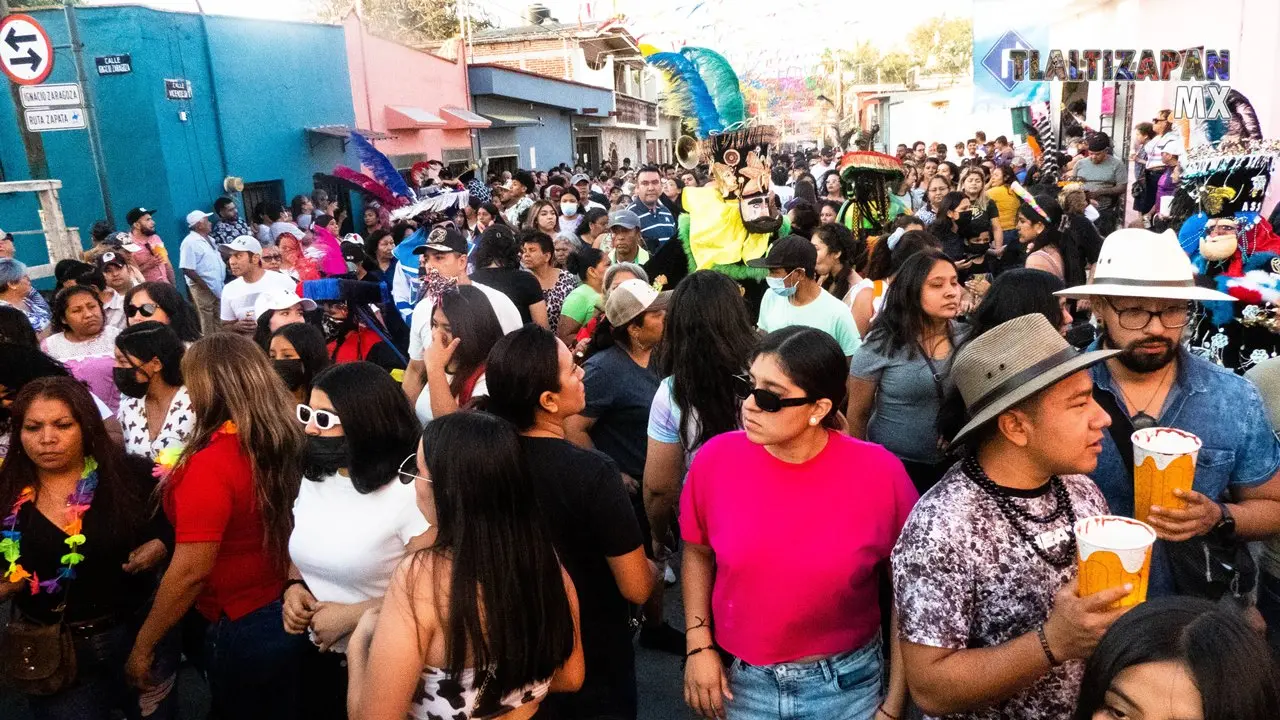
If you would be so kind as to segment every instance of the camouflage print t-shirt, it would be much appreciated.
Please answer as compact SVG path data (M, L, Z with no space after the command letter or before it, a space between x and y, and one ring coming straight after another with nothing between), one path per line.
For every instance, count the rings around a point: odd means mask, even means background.
M892 552L893 578L902 639L916 644L953 649L994 647L1034 630L1047 620L1056 592L1077 575L1075 561L1060 569L1046 562L1026 543L992 498L965 473L960 462L917 503ZM1075 660L1063 664L1014 697L983 710L945 716L947 720L1065 720L1073 712L1084 664ZM1103 495L1087 476L1063 477L1076 518L1105 514L1108 510ZM1060 556L1070 543L1072 530L1065 513L1047 524L1020 522L1052 557ZM1057 507L1050 483L1034 491L1003 490L1032 517L1046 517Z

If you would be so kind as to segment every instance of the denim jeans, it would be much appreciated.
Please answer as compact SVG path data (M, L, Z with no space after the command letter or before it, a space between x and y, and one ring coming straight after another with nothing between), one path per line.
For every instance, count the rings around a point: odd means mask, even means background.
M298 717L300 666L307 639L305 635L288 635L283 628L281 601L277 600L234 621L225 616L209 624L205 639L205 656L214 716L223 720L292 720Z
M177 688L169 683L167 695L163 687L152 696L147 715L142 715L138 692L129 686L124 675L124 666L133 645L136 633L125 622L87 634L73 632L77 663L76 681L70 687L52 696L27 696L32 715L37 720L110 720L117 709L131 720L170 720L177 717ZM176 674L178 666L177 635L170 634L155 647L151 676L154 681L170 683Z
M725 702L727 720L871 720L882 698L881 681L882 664L881 643L878 638L861 648L810 663L786 663L764 666L753 666L736 659L729 667L729 684L734 700Z

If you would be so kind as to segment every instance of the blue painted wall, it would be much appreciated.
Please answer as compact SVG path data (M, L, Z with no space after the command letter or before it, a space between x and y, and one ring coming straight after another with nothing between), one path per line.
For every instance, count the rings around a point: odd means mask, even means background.
M572 117L567 111L558 108L490 96L474 97L474 111L484 114L532 117L540 119L541 124L506 128L493 128L480 130L479 135L482 156L487 157L485 149L515 145L519 147L519 166L523 169L533 169L546 170L562 162L572 162L573 152ZM530 155L536 151L536 164Z
M155 209L158 230L175 259L186 229L182 218L193 208L210 209L226 175L240 176L247 182L282 180L287 196L312 190L312 173L330 171L335 164L355 162L337 139L320 139L312 149L304 127L354 122L342 27L207 16L208 49L200 15L164 12L140 7L80 8L78 15L88 84L94 96L116 223L122 231L126 212L137 205ZM85 129L42 134L50 177L64 181L61 199L68 224L79 227L83 243L89 243L89 226L106 215ZM0 99L0 161L7 181L32 178L17 125L22 121L10 103ZM39 228L33 196L0 196L0 226L7 230ZM93 57L129 53L132 57L132 73L98 77ZM49 31L55 45L70 44L62 11L39 11L31 14ZM69 48L56 51L55 68L46 83L76 82L74 58ZM19 259L36 264L48 261L42 238L26 235L18 240ZM178 101L165 98L165 78L184 78L191 82L193 99ZM219 123L226 165L219 147Z

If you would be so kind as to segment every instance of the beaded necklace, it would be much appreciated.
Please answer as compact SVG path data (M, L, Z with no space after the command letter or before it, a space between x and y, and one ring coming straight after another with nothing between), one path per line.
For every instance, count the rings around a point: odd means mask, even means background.
M41 592L52 594L59 591L64 580L73 579L76 575L75 567L85 559L78 549L87 541L82 532L84 515L91 506L98 482L97 463L92 457L87 456L81 476L73 492L67 498L66 521L60 528L68 536L64 541L70 550L60 558L62 566L54 578L41 581L37 575L26 570L18 561L21 555L21 534L17 529L18 515L22 507L36 500L36 490L34 486L24 487L3 523L3 529L0 533L0 556L10 564L2 576L11 583L28 582L31 594L35 595Z
M1018 534L1033 550L1044 561L1057 568L1065 568L1076 561L1076 540L1074 534L1075 514L1064 482L1057 476L1050 477L1050 485L1055 498L1055 509L1041 518L1031 514L1018 505L1009 493L996 484L984 471L973 455L964 460L962 468L967 476L991 498ZM1035 541L1035 536L1024 523L1048 524L1065 515L1067 519L1069 539L1065 548L1052 555Z

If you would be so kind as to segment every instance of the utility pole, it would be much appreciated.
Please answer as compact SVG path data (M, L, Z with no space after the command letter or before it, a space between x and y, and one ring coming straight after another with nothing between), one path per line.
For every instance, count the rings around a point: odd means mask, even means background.
M75 65L77 79L82 89L86 118L88 122L88 136L91 154L99 183L107 222L114 227L115 223L108 176L103 155L93 91L87 80L83 62L82 43L80 37L76 11L72 4L72 0L63 0L63 9L67 24Z
M32 179L48 179L48 167L41 134L29 131L26 127L19 86L15 83L8 83L15 116L17 121L27 161L29 174ZM10 14L9 0L0 0L0 18ZM50 62L54 61L51 56Z

